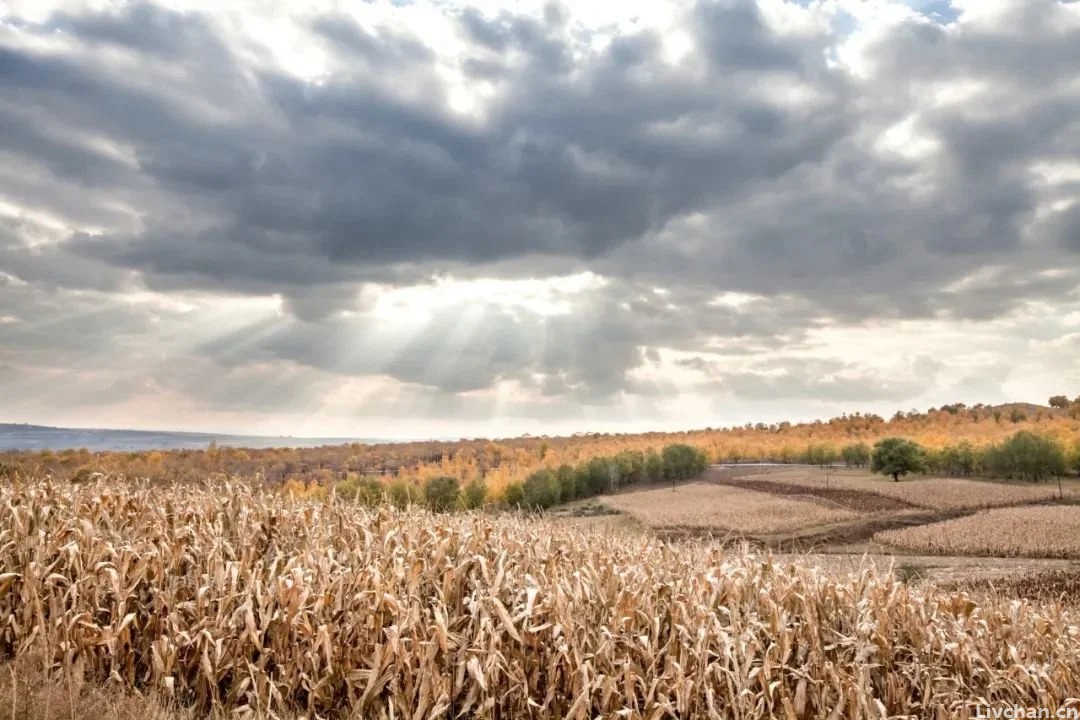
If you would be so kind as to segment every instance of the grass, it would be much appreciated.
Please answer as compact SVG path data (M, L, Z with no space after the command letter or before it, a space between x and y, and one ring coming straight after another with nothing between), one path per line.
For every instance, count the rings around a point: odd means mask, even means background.
M434 515L427 512L283 498L238 485L154 489L93 482L80 486L35 481L0 489L0 650L55 676L181 703L191 713L217 712L251 716L470 718L708 718L962 716L977 702L1055 707L1080 690L1080 624L1063 608L972 597L899 581L890 571L833 572L699 543L668 544L646 534L597 533L551 520L476 514ZM90 704L57 717L124 717L125 710ZM15 687L11 697L32 695Z
M932 554L959 555L982 555L1002 557L1063 558L1080 558L1080 506L1052 506L1048 505L994 509L951 520L878 533L874 537L875 541L913 551Z
M604 503L633 517L649 528L682 528L707 529L749 535L794 531L801 528L857 518L856 513L839 506L775 496L753 490L696 482L671 488L622 493L604 498Z

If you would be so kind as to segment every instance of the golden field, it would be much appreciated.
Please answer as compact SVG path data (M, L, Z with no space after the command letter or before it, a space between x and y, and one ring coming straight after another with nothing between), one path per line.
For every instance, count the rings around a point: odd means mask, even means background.
M862 471L853 470L827 471L818 469L796 468L775 470L761 475L753 475L752 479L800 485L809 488L821 488L846 489L872 493L931 510L957 510L989 508L1037 503L1057 499L1059 492L1057 485L1052 483L1023 485L944 477L909 477L897 482ZM1074 481L1070 481L1063 491L1066 498L1078 496Z
M978 701L1053 707L1080 693L1079 618L1058 606L968 596L900 582L887 572L831 572L697 543L667 543L644 534L593 531L515 515L442 514L290 499L237 485L153 488L93 483L83 486L36 481L0 487L0 651L91 687L106 682L177 701L193 712L227 711L232 717L497 718L791 718L964 717Z
M806 527L853 519L857 514L845 508L816 503L811 501L778 497L762 492L701 482L696 482L672 487L620 493L603 498L603 505L628 515L649 528L683 528L751 535L794 531Z
M873 536L876 541L908 550L937 554L964 555L972 554L1006 557L1080 558L1080 505L1016 507L982 511L965 517L898 530L884 531Z

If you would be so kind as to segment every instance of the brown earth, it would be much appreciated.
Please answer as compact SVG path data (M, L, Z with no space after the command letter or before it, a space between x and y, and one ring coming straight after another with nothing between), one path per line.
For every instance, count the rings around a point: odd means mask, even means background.
M904 501L858 490L835 488L814 488L771 480L748 479L744 476L721 474L714 471L704 475L703 481L710 483L742 488L775 495L796 496L824 500L860 512L889 512L912 509L916 507Z

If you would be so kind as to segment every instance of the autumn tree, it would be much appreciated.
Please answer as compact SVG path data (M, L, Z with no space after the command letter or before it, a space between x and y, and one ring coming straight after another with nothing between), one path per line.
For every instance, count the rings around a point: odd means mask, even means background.
M899 478L909 473L922 470L925 462L923 449L915 442L903 438L891 437L882 440L875 444L871 459L871 470L876 473L892 476L894 482L898 482Z

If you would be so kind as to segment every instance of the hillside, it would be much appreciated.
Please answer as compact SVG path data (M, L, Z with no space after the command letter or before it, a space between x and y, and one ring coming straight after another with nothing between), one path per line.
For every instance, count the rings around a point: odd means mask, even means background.
M0 453L0 464L29 473L72 474L81 470L115 472L161 480L198 480L216 472L278 482L328 483L362 475L390 476L416 483L437 475L450 474L464 482L483 480L491 490L498 490L538 469L580 464L594 458L658 451L670 443L686 443L703 451L709 462L817 462L821 450L834 457L848 444L874 442L889 435L909 438L932 450L964 443L983 448L1025 429L1049 437L1068 449L1080 442L1080 403L1074 402L1064 410L1031 403L967 406L961 403L920 411L897 411L891 418L859 413L805 423L761 423L669 433L615 434L584 433L572 436L381 443L310 441L316 447L270 447L223 440L221 436L199 436L198 449L103 452L80 450ZM217 442L216 450L206 449L211 439Z

